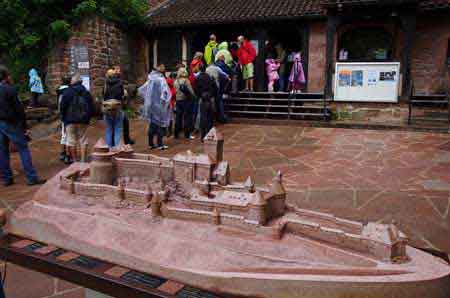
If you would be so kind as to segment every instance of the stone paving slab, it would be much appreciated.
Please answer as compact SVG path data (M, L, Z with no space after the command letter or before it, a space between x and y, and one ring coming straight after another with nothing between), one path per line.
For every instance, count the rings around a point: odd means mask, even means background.
M442 250L450 254L450 135L425 132L376 131L355 129L329 128L308 128L292 126L265 126L238 124L231 124L221 127L225 137L225 159L229 160L232 168L232 179L241 181L252 175L256 184L268 183L278 170L283 170L289 202L301 207L333 213L341 217L355 220L389 222L394 218L403 230L411 237L413 245ZM32 143L33 161L42 177L53 177L65 166L58 161L60 148L58 134ZM37 187L27 187L17 154L12 158L17 184L7 189L0 186L0 204L11 211L32 197ZM171 157L176 153L190 149L200 153L202 146L198 139L193 141L169 139L167 143L170 147L166 152L156 151L151 153ZM132 120L132 135L137 142L134 149L138 152L147 152L146 123ZM89 129L90 142L94 143L102 134L103 128L100 122ZM25 291L13 293L15 298L42 298ZM37 279L47 280L39 275ZM29 277L31 285L34 278Z

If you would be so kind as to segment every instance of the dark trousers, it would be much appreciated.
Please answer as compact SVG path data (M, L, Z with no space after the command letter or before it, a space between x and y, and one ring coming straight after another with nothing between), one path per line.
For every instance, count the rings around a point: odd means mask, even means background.
M154 123L150 123L149 129L148 132L148 137L149 147L154 147L154 143L153 140L156 135L157 137L157 139L158 147L162 147L164 145L163 142L163 138L165 135L165 128L158 125Z
M213 123L214 114L213 107L211 100L209 99L205 100L203 98L200 107L200 121L201 139L203 140L211 129L212 129L214 124Z
M216 110L217 114L217 120L222 123L226 123L228 119L227 118L225 114L224 102L223 100L224 92L223 90L219 90L217 95L215 99Z
M193 131L196 127L196 125L198 114L199 106L199 102L198 100L194 100L192 104L192 119L191 128Z
M184 130L184 134L186 138L189 138L192 130L192 101L190 100L182 100L176 102L176 114L175 133L175 138L178 138L181 131L182 130Z
M31 104L29 104L33 107L38 107L39 105L39 98L40 94L35 92L32 92Z
M27 179L30 182L36 181L38 178L37 174L33 166L32 161L31 153L30 153L27 140L22 129L10 124L0 120L0 170L2 177L5 182L11 181L13 178L13 174L12 170L10 166L10 156L9 143L12 142L18 150Z
M130 127L129 120L125 114L123 121L123 132L124 142L125 144L129 144L131 143L130 132Z

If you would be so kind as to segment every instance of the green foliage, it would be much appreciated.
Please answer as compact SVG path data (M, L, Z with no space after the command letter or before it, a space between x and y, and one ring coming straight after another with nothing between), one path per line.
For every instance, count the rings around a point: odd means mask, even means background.
M95 14L115 22L125 30L139 30L144 24L146 12L148 11L148 0L30 0L26 1L8 0L0 0L0 64L7 64L11 69L16 82L26 82L26 74L31 67L39 68L45 63L48 53L57 42L67 40L71 34L71 27L86 16Z

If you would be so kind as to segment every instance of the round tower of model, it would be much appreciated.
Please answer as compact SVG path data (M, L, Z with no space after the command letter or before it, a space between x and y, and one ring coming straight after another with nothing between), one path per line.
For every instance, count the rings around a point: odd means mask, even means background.
M115 178L115 173L113 161L114 153L110 152L109 148L104 139L100 139L96 144L93 149L92 157L92 161L90 165L90 175L89 179L90 183L95 184L100 184L113 185Z

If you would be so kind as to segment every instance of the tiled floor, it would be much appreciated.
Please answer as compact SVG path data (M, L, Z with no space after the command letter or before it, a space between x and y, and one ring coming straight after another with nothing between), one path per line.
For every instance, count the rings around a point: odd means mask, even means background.
M330 212L345 218L366 221L390 221L395 219L403 230L411 237L413 245L436 248L450 253L450 136L445 134L317 128L306 128L290 126L264 126L231 124L220 128L225 136L225 158L231 162L233 180L244 180L251 174L257 184L268 183L279 169L283 171L290 202L301 207ZM44 297L79 298L84 296L83 292L70 284L69 289L60 291L55 287L65 283L51 279L39 274L33 274L10 265L5 289L13 298L40 298ZM34 142L32 146L34 161L39 172L44 177L51 177L64 167L58 160L59 148L57 135ZM0 188L0 203L11 210L30 198L36 189L24 186L23 172L15 155L13 161L17 176L17 185L7 189ZM185 150L201 151L201 144L199 140L190 141L169 139L169 151L154 153L166 156ZM133 122L132 133L137 142L135 148L137 152L148 152L144 122ZM102 135L102 126L98 124L90 129L91 143ZM27 283L20 282L26 274Z

